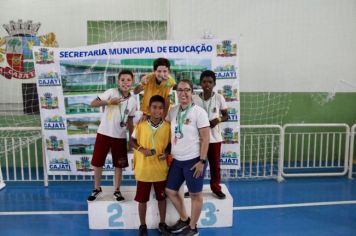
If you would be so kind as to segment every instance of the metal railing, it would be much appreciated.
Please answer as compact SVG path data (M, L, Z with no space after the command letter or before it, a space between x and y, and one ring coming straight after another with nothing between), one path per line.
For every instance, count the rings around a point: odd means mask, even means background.
M237 172L237 179L266 178L276 178L281 181L281 176L279 172L279 160L283 151L283 130L281 126L277 125L241 125L240 156L241 168Z
M347 124L287 124L283 126L284 133L285 151L281 161L283 164L282 175L285 177L300 177L323 176L339 176L346 175L348 170L349 150L349 141L350 129Z
M0 143L1 147L0 156L0 166L2 166L2 173L4 180L9 181L43 181L46 175L45 168L40 167L45 165L42 152L43 148L42 149L41 128L39 127L18 127L20 128L12 127L11 128L5 127L0 127L0 132L4 131L9 132L5 137L0 137Z
M352 175L352 166L355 142L356 124L352 126L350 135L350 127L345 124L286 124L283 128L278 125L241 125L240 144L240 170L222 170L222 177L229 179L263 179L272 178L282 181L284 177L321 176L337 176L349 174L350 179ZM47 175L46 166L46 161L43 154L44 149L40 127L27 127L7 128L1 127L0 131L15 131L36 132L31 137L13 136L8 134L4 137L0 137L1 147L3 148L0 152L0 167L5 181L43 181L47 187L49 181L93 181L93 175ZM112 175L103 175L103 180L112 180ZM134 180L134 176L124 176L124 180Z
M353 171L353 162L354 150L355 142L356 128L356 124L354 124L351 128L350 145L350 149L349 166L348 175L349 179L352 179Z

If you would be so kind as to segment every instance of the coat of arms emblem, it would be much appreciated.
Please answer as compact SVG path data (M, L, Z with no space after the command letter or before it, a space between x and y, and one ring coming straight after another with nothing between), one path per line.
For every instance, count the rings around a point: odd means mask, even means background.
M40 23L34 23L30 20L25 22L18 20L17 22L11 21L8 25L4 24L3 27L9 35L0 39L0 64L5 63L5 67L0 66L0 75L1 75L8 79L16 78L17 79L30 79L35 77L34 64L32 50L32 46L58 47L54 33L49 33L42 36L37 36L37 33L41 25Z

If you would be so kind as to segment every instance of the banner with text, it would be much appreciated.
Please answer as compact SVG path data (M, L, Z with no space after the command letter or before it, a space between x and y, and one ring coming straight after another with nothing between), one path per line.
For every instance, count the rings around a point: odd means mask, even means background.
M42 129L44 139L48 173L52 175L63 174L83 175L92 174L93 168L90 164L93 152L97 129L100 123L102 109L90 106L91 101L108 89L117 87L117 76L121 69L131 69L135 76L135 82L139 83L142 76L153 71L153 61L161 56L171 60L171 74L177 82L182 79L189 79L193 81L196 93L201 92L201 88L199 84L201 72L208 69L215 71L217 80L214 91L224 96L228 106L229 120L220 124L222 135L224 139L221 151L221 169L238 169L240 165L240 128L239 74L238 69L238 48L237 41L231 40L200 40L198 41L143 41L111 43L66 49L60 48L33 47L37 86L40 106ZM113 174L114 169L110 153L103 168L105 174ZM126 168L124 174L132 175L132 153L129 153L129 159L130 167ZM177 102L174 90L170 96L173 103ZM137 96L138 101L143 96Z

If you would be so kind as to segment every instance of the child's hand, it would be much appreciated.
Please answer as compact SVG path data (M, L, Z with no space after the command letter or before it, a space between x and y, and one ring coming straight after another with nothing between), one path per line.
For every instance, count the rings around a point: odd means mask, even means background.
M148 81L148 78L147 77L149 76L145 75L141 78L141 81L140 81L142 85L147 85Z
M167 74L167 75L162 77L163 80L168 80L169 77L172 77L171 74Z
M147 157L148 156L152 156L151 150L149 149L141 148L140 151L143 155Z
M165 160L167 157L168 156L164 153L163 153L158 156L159 160Z
M110 105L117 105L121 102L122 98L116 97L115 98L111 98L109 101Z
M138 123L142 122L147 120L147 115L143 114L142 115L139 120Z
M213 128L221 121L217 118L215 119L214 119L208 122L210 122L210 127Z

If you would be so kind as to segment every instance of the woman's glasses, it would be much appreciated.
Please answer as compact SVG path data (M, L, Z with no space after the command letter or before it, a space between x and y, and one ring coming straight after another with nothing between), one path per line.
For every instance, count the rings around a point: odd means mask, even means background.
M183 93L181 92L187 93L191 91L191 89L190 88L187 88L183 89L179 89L175 90L179 93Z

